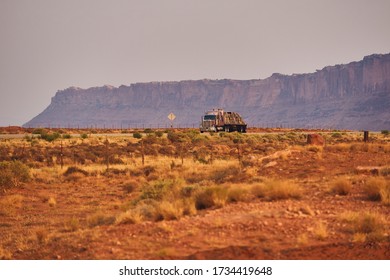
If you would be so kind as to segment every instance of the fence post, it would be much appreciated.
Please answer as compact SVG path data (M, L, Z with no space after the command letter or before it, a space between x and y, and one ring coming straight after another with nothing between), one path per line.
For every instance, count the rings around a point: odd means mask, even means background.
M144 146L144 142L142 138L141 141L141 152L142 162L142 166L144 166L145 160Z
M364 142L368 142L369 140L369 131L364 131Z
M106 169L108 172L109 168L109 142L107 137L106 135L105 145L105 149L106 165Z
M61 140L60 149L60 161L61 169L63 169L63 143Z

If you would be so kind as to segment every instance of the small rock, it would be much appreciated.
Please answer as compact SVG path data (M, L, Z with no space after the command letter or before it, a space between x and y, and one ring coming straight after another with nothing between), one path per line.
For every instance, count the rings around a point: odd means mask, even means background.
M272 161L268 163L263 167L267 168L272 167L278 164L277 163L276 161Z
M301 207L300 210L303 214L306 214L310 216L314 216L314 213L312 209L308 206L304 207Z

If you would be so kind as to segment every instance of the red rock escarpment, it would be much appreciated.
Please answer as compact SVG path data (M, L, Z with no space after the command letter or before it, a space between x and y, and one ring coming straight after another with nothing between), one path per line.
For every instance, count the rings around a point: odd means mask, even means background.
M194 80L175 82L161 82L139 83L117 87L106 86L83 89L72 87L57 92L50 104L43 112L24 125L28 127L47 126L77 127L104 126L108 127L163 126L169 124L167 116L171 111L177 116L176 125L197 126L203 111L216 107L239 112L251 126L281 126L377 130L390 129L390 54L366 56L363 60L343 65L329 66L313 73L288 75L274 74L267 79L249 80Z

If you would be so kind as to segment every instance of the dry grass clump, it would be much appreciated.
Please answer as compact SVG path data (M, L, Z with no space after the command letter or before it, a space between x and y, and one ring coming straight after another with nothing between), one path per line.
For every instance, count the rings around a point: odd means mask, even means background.
M139 180L130 179L125 182L119 185L119 187L125 191L127 193L131 193L140 188L142 180L138 179Z
M156 167L151 165L147 165L145 166L144 166L136 168L130 170L130 175L137 177L144 176L144 177L148 177L155 174L157 171Z
M10 195L0 198L0 216L4 215L6 216L15 214L16 210L22 207L23 197L24 196L18 195Z
M297 236L297 245L302 246L303 246L307 245L308 241L308 237L307 233L303 233Z
M215 169L210 171L209 176L209 180L214 182L218 184L227 183L225 182L236 183L241 182L246 179L245 173L241 171L239 166L231 165L227 166L224 166L216 168Z
M196 214L195 203L193 199L182 199L184 198L171 201L165 200L161 201L151 200L151 199L140 201L137 205L116 217L115 224L135 224L140 223L144 221L154 221L154 222L166 220L177 220L186 215L192 215Z
M30 170L26 165L19 161L2 161L0 164L0 191L5 192L9 189L13 187L18 187L23 183L21 182L26 182L30 180Z
M313 234L314 232L315 237L320 240L325 240L328 236L328 230L326 224L325 224L321 221L320 221L315 228Z
M188 182L190 184L194 184L203 182L208 180L209 179L209 175L205 172L204 171L200 172L199 172L191 171L193 172L188 172L184 174L184 177L187 183Z
M252 196L249 189L245 186L241 185L234 185L228 188L227 201L230 202L248 201L250 200Z
M303 192L300 186L291 181L287 180L268 179L263 183L259 184L255 184L252 188L252 194L259 198L264 198L271 201L275 200L290 199L298 199L302 197Z
M184 210L182 201L177 201L171 202L167 201L163 201L158 204L156 215L157 213L157 220L177 220L181 218L184 214Z
M339 144L329 145L326 148L326 150L334 152L348 152L350 150L351 146L351 144L345 143L337 143Z
M367 237L371 239L378 239L383 238L385 232L386 226L386 221L384 217L379 213L367 212L362 213L356 212L347 212L342 214L340 218L342 221L347 223L347 229L346 227L347 232L354 234L355 238L359 235L363 235L363 234Z
M45 228L40 228L35 231L35 233L36 239L39 244L43 244L42 245L47 243L49 239L49 231Z
M116 224L132 224L144 221L176 220L186 215L192 215L196 214L195 199L194 200L195 187L186 185L183 179L165 179L148 182L142 187L139 197L131 202L129 209L127 209L125 213L120 214L116 219Z
M352 188L352 184L351 183L348 179L344 177L339 177L341 178L337 178L332 184L331 187L331 191L339 195L348 195L350 192Z
M224 206L228 203L248 200L252 197L248 189L243 186L234 186L218 185L208 186L186 185L183 180L159 180L147 183L142 189L139 197L133 203L127 211L117 217L116 224L133 223L137 223L143 221L152 221L177 220L184 216L195 215L198 210L213 208L219 208Z
M130 209L116 217L115 224L137 224L143 221L143 217L140 211L134 210L135 209Z
M200 210L204 209L213 208L218 208L222 207L226 204L228 197L228 190L226 187L222 186L211 186L213 187L208 187L198 190L194 196L196 209Z
M180 179L174 179L158 180L147 183L142 189L140 199L147 199L160 200L158 201L165 200L169 200L171 201L176 199L181 196L181 191L185 185L184 180Z
M104 214L99 211L87 217L87 225L92 228L98 226L106 225L110 225L114 223L115 221L115 217Z
M80 228L80 224L79 220L75 217L73 217L64 222L64 230L67 232L72 232L76 231Z
M390 183L383 177L372 177L367 180L367 181L365 185L365 192L370 200L379 201L380 201L386 205L390 205Z
M355 233L353 236L352 241L355 242L363 243L366 242L367 238L367 235L363 233Z
M315 145L309 145L306 147L307 151L308 151L316 153L322 153L323 151L323 146Z

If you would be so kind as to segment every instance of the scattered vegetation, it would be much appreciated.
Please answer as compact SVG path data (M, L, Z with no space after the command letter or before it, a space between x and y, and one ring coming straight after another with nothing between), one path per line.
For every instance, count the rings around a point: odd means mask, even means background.
M370 133L370 143L363 143L361 133L321 131L327 145L323 147L306 145L306 134L299 131L266 134L210 133L201 134L196 130L125 130L116 136L102 137L88 130L75 133L59 132L62 141L47 140L41 135L55 135L52 130L39 129L22 139L0 141L0 232L4 238L0 243L0 258L11 258L13 254L24 257L31 252L48 251L53 242L74 251L77 256L93 256L92 249L83 255L86 245L79 248L83 241L115 236L114 233L125 232L139 238L140 242L125 246L153 248L145 239L156 241L200 239L201 232L210 229L215 231L203 242L216 248L226 241L242 238L252 238L267 247L278 243L282 236L295 246L330 243L343 238L357 242L382 240L388 233L386 219L390 203L389 179L386 158L390 152L390 143L383 133ZM336 224L331 213L350 209L360 206L362 213L345 213ZM356 165L380 166L375 173L365 169L357 171ZM114 250L117 242L123 242L116 237L112 242ZM338 195L329 195L329 190ZM350 163L350 159L360 161ZM49 217L50 223L43 220Z
M3 216L8 216L15 215L18 209L22 208L23 196L15 194L16 195L9 195L4 197L0 197L0 217Z
M390 182L389 182L383 177L372 177L367 180L367 181L365 185L365 192L370 200L379 201L386 205L390 205Z
M385 218L381 215L377 213L371 212L366 212L362 213L358 212L346 212L341 215L341 220L347 224L346 231L354 235L354 239L358 235L367 237L371 239L379 239L384 237L386 227Z
M263 198L270 201L276 200L287 199L298 199L302 197L303 193L302 189L295 183L287 180L268 179L263 183L259 184L255 184L252 188L252 192L256 197Z
M19 161L2 161L4 162L0 162L0 192L5 192L6 190L11 188L20 186L21 183L26 182L30 179L30 173L29 169L26 165Z

